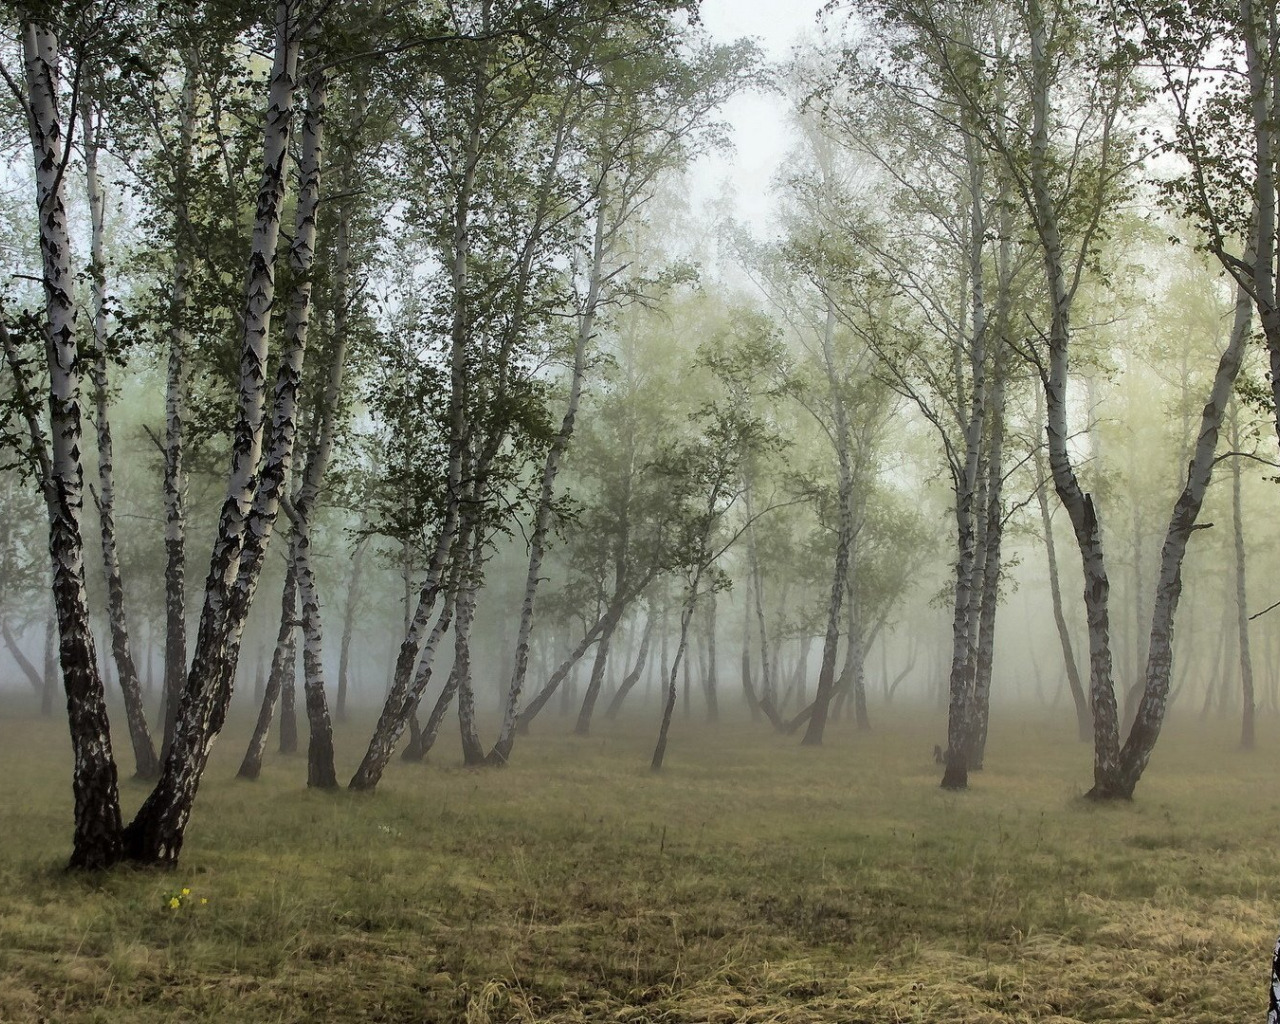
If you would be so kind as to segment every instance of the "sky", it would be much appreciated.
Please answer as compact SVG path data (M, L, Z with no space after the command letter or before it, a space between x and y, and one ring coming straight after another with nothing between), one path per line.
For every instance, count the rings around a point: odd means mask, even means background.
M769 235L773 204L770 194L771 180L789 145L785 104L777 97L753 92L733 98L722 113L730 128L735 151L703 157L694 168L691 184L696 206L715 201L729 181L733 190L738 219L747 221L758 235ZM822 0L704 0L701 9L703 25L714 42L729 42L742 37L754 37L770 61L784 60L798 40L813 33Z

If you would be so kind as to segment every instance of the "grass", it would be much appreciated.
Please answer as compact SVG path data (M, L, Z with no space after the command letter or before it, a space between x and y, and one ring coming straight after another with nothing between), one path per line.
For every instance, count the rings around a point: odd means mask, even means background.
M271 756L257 784L233 779L250 723L235 719L215 751L176 874L121 870L97 877L64 874L71 817L65 724L9 713L0 727L0 1021L117 1024L147 1021L618 1022L1141 1021L1232 1022L1263 1017L1271 946L1279 922L1280 754L1275 745L1244 755L1227 728L1169 727L1133 804L1113 807L1083 802L1091 752L1071 739L1072 721L996 719L985 769L964 795L941 792L930 753L943 725L930 711L905 709L865 737L840 722L816 751L741 721L698 733L677 719L665 773L647 773L655 723L601 724L593 738L571 738L560 719L541 720L506 771L461 771L452 745L427 766L395 763L373 797L306 792L304 759ZM361 720L339 731L340 774L351 772L370 724ZM141 801L145 787L125 783L127 810ZM174 910L168 900L183 888L192 890Z

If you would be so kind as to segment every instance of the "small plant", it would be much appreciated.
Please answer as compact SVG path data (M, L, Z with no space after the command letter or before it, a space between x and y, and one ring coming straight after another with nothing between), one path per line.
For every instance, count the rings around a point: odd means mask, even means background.
M195 897L190 888L184 887L178 890L168 892L163 895L163 906L167 909L175 912L181 910L184 906L195 905L203 906L208 904L208 898L203 896Z
M381 833L391 838L398 838L401 836L401 832L390 825L386 824L381 824L377 826L377 830Z

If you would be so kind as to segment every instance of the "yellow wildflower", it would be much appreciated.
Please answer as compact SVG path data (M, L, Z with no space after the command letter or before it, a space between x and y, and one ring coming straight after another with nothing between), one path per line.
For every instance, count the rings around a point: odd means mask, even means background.
M207 905L209 899L202 897L200 900L201 905Z
M181 895L184 897L190 895L191 891L189 888L183 888L181 891Z
M181 906L181 901L178 896L174 896L170 898L168 905L171 909L177 909Z

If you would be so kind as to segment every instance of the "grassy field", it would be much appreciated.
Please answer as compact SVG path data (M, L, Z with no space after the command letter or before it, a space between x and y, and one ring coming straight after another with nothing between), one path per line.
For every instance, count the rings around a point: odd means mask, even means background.
M664 775L647 773L654 723L619 725L586 740L566 736L563 719L541 720L505 772L460 770L452 743L427 766L395 763L373 797L306 792L304 758L272 756L258 784L233 779L249 723L235 720L215 751L176 874L121 870L99 878L64 874L71 818L65 723L11 713L0 721L0 1022L96 1022L797 1021L1117 1021L1238 1022L1263 1019L1271 947L1280 917L1280 747L1240 754L1226 725L1205 737L1171 726L1132 805L1102 808L1082 801L1091 753L1071 740L1071 721L996 719L986 769L964 795L942 793L930 753L943 725L931 712L903 710L864 736L839 723L818 751L741 722L698 733L677 718ZM350 774L369 723L356 721L339 732L340 768ZM129 811L146 791L130 781L123 792Z

